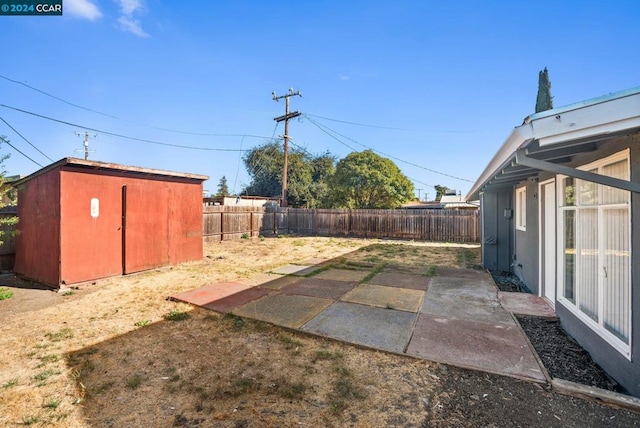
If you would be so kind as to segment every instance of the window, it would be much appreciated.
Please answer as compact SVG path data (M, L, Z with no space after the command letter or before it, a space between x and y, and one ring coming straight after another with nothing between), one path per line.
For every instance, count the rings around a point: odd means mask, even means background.
M515 215L516 219L516 229L519 230L526 231L526 187L516 189L516 211Z
M560 191L559 264L561 281L559 301L625 356L630 359L631 316L630 295L630 192L570 177L560 176L557 182ZM628 150L594 163L580 169L625 180L630 179Z

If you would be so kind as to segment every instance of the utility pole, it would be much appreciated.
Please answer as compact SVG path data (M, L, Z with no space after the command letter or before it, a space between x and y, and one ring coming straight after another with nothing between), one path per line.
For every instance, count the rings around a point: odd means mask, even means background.
M424 189L420 188L415 190L419 191L418 192L418 201L422 200L420 199L421 191Z
M281 96L277 96L275 91L272 92L272 100L279 102L283 97L285 100L285 115L274 118L277 123L285 121L285 129L283 137L284 143L284 162L282 186L282 200L281 207L287 207L287 192L288 148L288 142L289 138L288 131L288 123L290 119L297 117L301 115L299 111L290 112L289 107L289 98L293 96L298 96L302 97L301 93L290 88L288 93Z
M89 146L89 135L88 131L85 131L84 138L84 159L87 160L89 159L89 151L90 153ZM81 134L77 132L76 131L76 135L81 136ZM95 137L94 138L98 135L97 134L93 136Z

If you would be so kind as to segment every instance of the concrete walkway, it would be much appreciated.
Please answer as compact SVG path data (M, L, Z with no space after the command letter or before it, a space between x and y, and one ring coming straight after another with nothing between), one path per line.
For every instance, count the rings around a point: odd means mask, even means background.
M542 368L525 335L510 312L554 316L553 311L539 298L528 294L499 292L489 274L476 270L437 268L434 275L429 277L419 270L389 266L369 279L371 271L366 269L353 270L330 268L324 271L320 265L289 265L244 281L217 283L176 295L171 298L223 313L231 312L236 315L264 321L274 324L367 347L409 356L544 383L546 379Z

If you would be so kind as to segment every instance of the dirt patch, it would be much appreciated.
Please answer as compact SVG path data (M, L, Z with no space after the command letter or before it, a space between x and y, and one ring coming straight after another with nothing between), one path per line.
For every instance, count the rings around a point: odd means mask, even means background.
M0 300L0 384L0 426L112 427L129 426L183 427L344 426L518 426L538 424L546 426L582 426L586 425L639 426L637 415L592 402L560 396L531 384L355 347L232 316L225 316L166 300L168 296L211 283L246 278L291 263L305 264L308 259L326 260L350 267L362 262L384 267L387 260L427 274L436 266L460 267L477 257L478 247L370 240L289 237L280 239L246 240L206 244L204 260L123 277L109 278L63 296L46 290L32 290L44 300ZM14 284L12 289L29 288L28 284Z

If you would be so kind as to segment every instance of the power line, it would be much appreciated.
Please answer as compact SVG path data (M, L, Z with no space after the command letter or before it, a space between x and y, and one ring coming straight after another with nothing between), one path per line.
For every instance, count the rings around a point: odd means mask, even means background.
M52 162L54 162L54 160L52 159L44 153L37 147L33 144L4 119L4 118L0 117L0 119L3 122L12 130L26 142L30 145L45 157Z
M8 81L25 87L61 102L79 109L91 112L124 122L146 127L159 130L187 135L202 136L233 137L242 137L265 138L261 136L232 134L210 133L195 132L171 129L130 121L108 113L103 112L74 103L22 82L0 75L0 78L4 79Z
M213 148L190 146L171 143L167 143L135 137L125 135L99 129L58 119L10 106L4 104L0 104L0 107L2 107L51 121L64 124L70 126L117 137L141 142L158 145L194 150L210 151L233 152L248 151L246 150ZM268 137L245 134L246 135L227 135L229 136L257 138L268 138Z
M348 148L353 151L357 151L355 149L333 135L329 132L325 130L323 125L321 125L314 121L306 115L305 116L306 118L319 129L330 137L342 144Z
M392 127L359 123L325 117L323 116L306 113L305 116L309 116L334 122L364 127L404 131L412 131L414 132L418 130L404 128ZM477 131L473 131L433 130L420 130L420 132L439 133L477 133Z
M5 143L11 147L19 153L29 160L42 168L44 166L42 165L18 149L9 142L10 141L5 138L6 137L0 136L0 140Z
M309 115L304 115L309 121L315 125L324 132L330 135L324 128L340 136L361 146L371 150L387 157L412 166L437 174L445 176L451 178L459 180L473 183L473 181L435 170L407 161L372 148L361 143L338 132L324 125L319 124L307 116ZM354 149L350 147L346 144L335 137L333 138L355 151Z

